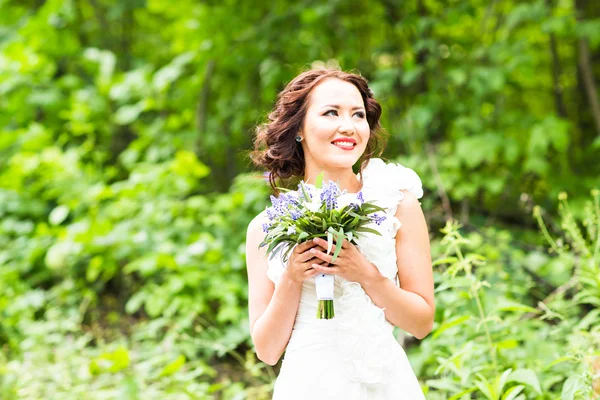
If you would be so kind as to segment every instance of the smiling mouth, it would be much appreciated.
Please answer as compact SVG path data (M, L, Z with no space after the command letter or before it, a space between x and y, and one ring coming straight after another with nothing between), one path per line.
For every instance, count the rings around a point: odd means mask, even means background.
M339 148L346 150L352 150L356 145L355 143L349 142L339 141L335 141L337 142L332 142L332 144Z

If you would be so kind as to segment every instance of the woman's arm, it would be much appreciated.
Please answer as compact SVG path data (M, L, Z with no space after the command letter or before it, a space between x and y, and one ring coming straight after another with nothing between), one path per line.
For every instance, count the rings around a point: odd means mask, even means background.
M267 268L266 247L258 248L259 244L264 240L265 234L262 230L262 223L267 222L262 212L249 224L246 240L246 259L249 287L249 316L251 337L256 349L257 357L262 361L270 365L275 365L283 353L291 335L299 303L302 286L302 282L294 281L286 271L283 275L277 287L270 281L267 275Z
M360 282L364 289L378 307L385 308L384 312L387 319L393 324L420 339L428 335L432 330L435 311L433 272L432 271L429 236L425 219L417 198L412 193L404 191L405 197L399 205L395 216L403 223L396 236L396 246L398 275L400 283L400 287L379 273L376 268L372 269L373 273L366 279Z

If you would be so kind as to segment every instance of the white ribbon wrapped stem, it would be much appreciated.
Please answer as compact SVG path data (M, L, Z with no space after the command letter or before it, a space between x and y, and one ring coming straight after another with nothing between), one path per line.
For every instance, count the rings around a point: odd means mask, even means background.
M334 276L330 274L320 274L315 276L315 282L317 297L318 300L334 300Z

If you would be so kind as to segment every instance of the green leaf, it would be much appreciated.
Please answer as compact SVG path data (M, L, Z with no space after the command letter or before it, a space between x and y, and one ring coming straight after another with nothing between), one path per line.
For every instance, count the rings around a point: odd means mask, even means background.
M49 220L52 225L58 225L62 223L68 216L69 212L69 208L67 206L63 205L59 205L52 210L49 216Z
M464 390L448 398L448 400L459 400L463 399L465 395L473 392L478 389L474 388L470 388L465 390Z
M572 400L575 398L575 394L579 391L581 385L579 376L570 376L565 382L562 388L561 395L561 400Z
M375 234L381 236L381 234L380 232L376 230L371 228L361 227L356 230L358 232L366 232Z
M495 395L494 389L490 383L484 376L480 374L476 374L478 378L478 380L475 384L479 389L486 397L489 400L497 400L496 393Z
M505 301L495 309L498 311L519 311L539 314L541 311L532 307L515 302L510 301Z
M300 184L301 187L301 191L303 195L305 201L308 202L311 200L310 197L309 193L307 192L303 182L302 180Z
M178 358L164 367L159 376L168 376L172 375L178 371L185 364L186 360L185 356L181 354Z
M458 317L445 322L436 330L432 336L432 338L435 338L439 336L446 330L469 321L472 317L467 315L467 316Z
M317 174L316 180L315 187L319 189L323 188L322 187L323 180L324 174L324 172L321 172L318 176Z
M522 392L525 387L524 385L518 385L510 388L502 395L501 400L515 400L516 397Z
M337 232L336 239L336 247L332 260L332 262L336 260L342 248L344 236L344 232L342 228L339 228L341 229Z
M559 364L560 363L570 361L574 361L576 358L573 356L563 356L556 359L546 366L545 369L548 369L555 365Z
M305 238L309 236L310 235L306 232L304 231L300 233L298 237L298 241L300 241Z
M114 116L114 123L121 125L126 125L134 122L145 109L145 101L141 101L133 105L125 105L120 107L116 112Z
M508 381L513 381L525 384L533 388L538 394L542 394L540 384L536 374L533 370L529 369L518 369L511 373Z
M439 259L434 261L432 264L432 266L436 266L442 264L451 264L457 261L459 259L456 257L447 257L445 258Z

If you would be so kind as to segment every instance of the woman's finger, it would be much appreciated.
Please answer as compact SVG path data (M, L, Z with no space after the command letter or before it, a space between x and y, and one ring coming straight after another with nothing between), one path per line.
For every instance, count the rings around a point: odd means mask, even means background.
M338 267L332 266L328 266L323 264L319 264L313 263L312 268L319 273L330 274L336 274L340 272Z
M328 242L325 240L317 237L313 239L313 242L317 244L324 249L327 249L328 246Z
M308 251L311 253L316 257L322 260L328 262L326 263L335 264L332 262L333 256L331 255L325 254L325 253L315 248L313 248Z
M323 248L324 249L326 249L328 247L328 243L326 240L319 238L314 238L313 241ZM346 239L344 239L342 243L342 249L348 249L351 247L351 243ZM335 241L334 239L334 243L335 245Z
M309 260L302 263L303 266L306 271L309 271L313 269L313 264L326 266L328 263L317 258L313 258Z
M308 241L298 244L294 250L296 253L300 254L305 252L316 245L315 243L309 240L310 241Z
M314 258L315 258L315 255L312 251L311 253L310 249L303 253L297 256L300 261L309 261ZM316 244L313 248L319 250L319 251L323 251L326 249L324 249L317 245Z

